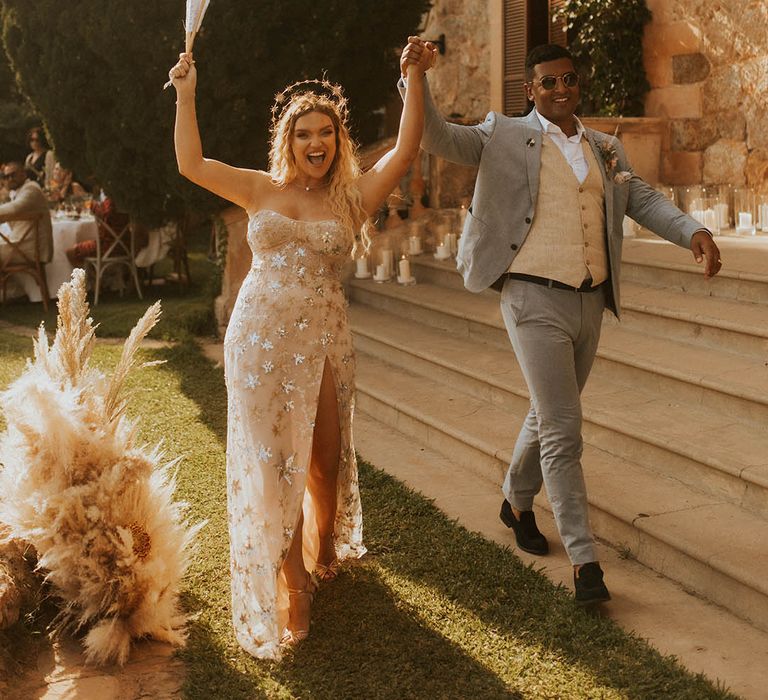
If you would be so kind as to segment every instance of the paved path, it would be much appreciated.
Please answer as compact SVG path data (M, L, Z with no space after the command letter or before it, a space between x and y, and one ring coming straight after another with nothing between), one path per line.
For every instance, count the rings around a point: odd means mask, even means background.
M123 668L116 666L97 667L85 665L79 641L65 639L46 648L39 654L36 667L27 671L19 681L11 686L7 696L8 700L168 700L182 698L181 689L184 679L184 666L174 655L174 649L168 644L150 641L141 641L134 646L127 664Z

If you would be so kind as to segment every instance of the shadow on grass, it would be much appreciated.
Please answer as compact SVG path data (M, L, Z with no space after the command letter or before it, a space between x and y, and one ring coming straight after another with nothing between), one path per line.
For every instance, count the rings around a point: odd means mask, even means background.
M360 566L347 571L318 593L313 608L314 620L310 637L278 663L255 660L222 644L218 632L203 624L195 624L190 631L189 654L183 654L189 665L185 695L193 700L262 698L389 698L401 700L433 697L446 700L470 698L522 700L522 695L510 691L498 676L462 651L457 645L421 623L416 612L405 607L379 578L372 568ZM192 606L204 606L206 601L188 600Z
M276 665L257 663L237 651L243 689L248 686L249 674L270 678L282 688L269 697L356 697L397 698L415 697L516 697L510 687L521 687L527 696L533 687L517 680L504 660L494 659L487 669L465 654L459 646L423 624L405 602L396 598L374 570L391 571L401 578L425 586L482 621L488 629L500 631L519 652L525 666L532 649L544 649L571 667L586 672L594 682L630 699L667 698L699 700L736 697L682 668L674 659L662 656L645 642L621 630L613 621L577 608L570 593L554 586L545 576L527 567L511 552L452 522L427 500L385 474L362 462L360 470L367 546L377 554L375 566L357 566L321 592L316 602L312 637L291 657ZM179 375L183 392L198 405L200 418L224 445L226 437L226 397L222 370L214 370L196 347L188 345L167 351L168 369ZM213 682L230 664L231 651L197 628L192 635L206 650L203 667L191 661L190 672L192 679ZM577 688L557 690L561 697L586 697ZM190 697L207 697L193 692Z

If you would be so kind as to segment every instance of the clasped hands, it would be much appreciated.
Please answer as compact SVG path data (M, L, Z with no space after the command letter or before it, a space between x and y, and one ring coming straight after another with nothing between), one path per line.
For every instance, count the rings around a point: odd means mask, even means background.
M430 42L424 40L417 36L408 36L408 43L403 50L400 59L400 64L402 76L406 77L409 66L413 66L423 74L427 71L434 65L437 54L437 47Z

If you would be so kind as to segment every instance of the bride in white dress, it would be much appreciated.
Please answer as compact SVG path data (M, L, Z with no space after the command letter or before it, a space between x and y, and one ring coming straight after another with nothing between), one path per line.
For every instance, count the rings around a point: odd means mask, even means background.
M362 175L346 125L346 103L339 88L324 81L303 81L280 94L274 110L269 172L236 168L203 157L195 110L196 69L191 54L183 54L169 73L177 92L175 139L180 174L249 212L248 241L254 257L237 299L224 341L228 410L227 476L232 588L232 615L236 636L243 649L260 658L278 658L282 649L307 637L315 582L335 577L339 561L363 555L362 522L352 430L354 399L354 357L340 272L358 246L368 247L367 221L401 179L418 153L423 126L423 75L434 61L435 47L411 36L407 70L408 87L396 146Z

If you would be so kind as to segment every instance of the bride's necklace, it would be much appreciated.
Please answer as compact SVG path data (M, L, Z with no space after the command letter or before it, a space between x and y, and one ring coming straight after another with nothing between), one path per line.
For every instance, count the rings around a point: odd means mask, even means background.
M326 183L313 187L303 185L298 183L294 179L290 184L294 186L307 192L324 189L328 187L330 183Z

